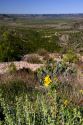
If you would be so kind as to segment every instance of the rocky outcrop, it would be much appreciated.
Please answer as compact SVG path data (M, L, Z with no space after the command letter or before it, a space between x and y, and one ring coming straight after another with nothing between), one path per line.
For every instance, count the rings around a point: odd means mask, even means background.
M39 68L43 66L43 64L31 64L25 61L18 61L20 62L17 61L15 62L10 62L0 63L0 74L4 74L8 72L9 68L9 66L13 63L15 66L17 71L18 70L25 68L27 69L28 68L32 70L33 71L35 71Z

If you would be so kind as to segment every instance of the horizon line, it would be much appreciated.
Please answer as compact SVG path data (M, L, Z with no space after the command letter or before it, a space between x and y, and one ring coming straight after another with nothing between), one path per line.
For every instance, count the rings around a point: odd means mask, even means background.
M83 14L83 12L81 13L0 13L0 16L2 14L6 14L19 15L63 15L66 14L64 15L71 14L69 15L74 14Z

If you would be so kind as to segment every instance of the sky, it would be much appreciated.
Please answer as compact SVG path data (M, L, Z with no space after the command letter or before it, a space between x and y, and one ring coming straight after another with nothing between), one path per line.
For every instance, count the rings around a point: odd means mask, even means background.
M83 0L0 0L0 13L11 14L58 14L73 13L83 13Z

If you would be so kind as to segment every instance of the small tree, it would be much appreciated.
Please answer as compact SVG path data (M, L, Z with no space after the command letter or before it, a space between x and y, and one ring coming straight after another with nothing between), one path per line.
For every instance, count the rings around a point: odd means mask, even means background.
M26 48L25 41L24 43L22 39L21 39L19 34L18 34L14 31L5 31L2 36L3 36L2 39L2 41L0 41L0 61L7 61L20 60L21 56L25 53Z

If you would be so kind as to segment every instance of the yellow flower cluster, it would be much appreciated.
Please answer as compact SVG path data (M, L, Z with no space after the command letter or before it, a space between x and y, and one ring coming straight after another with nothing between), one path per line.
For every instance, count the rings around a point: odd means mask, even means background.
M81 92L79 93L83 95L83 89L82 89L78 92Z
M51 80L49 75L47 75L44 79L44 84L47 88L49 85L52 81L53 80Z
M70 101L66 100L64 102L65 107L70 103L68 102Z

